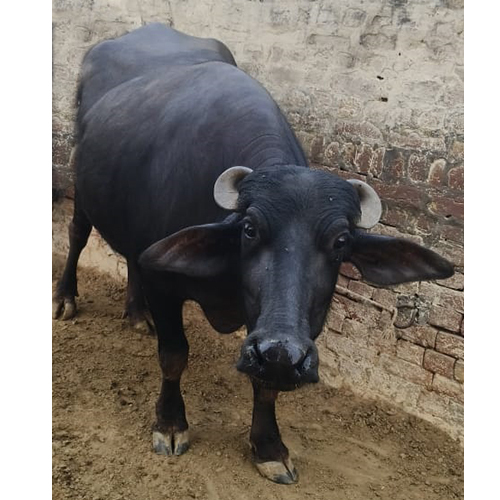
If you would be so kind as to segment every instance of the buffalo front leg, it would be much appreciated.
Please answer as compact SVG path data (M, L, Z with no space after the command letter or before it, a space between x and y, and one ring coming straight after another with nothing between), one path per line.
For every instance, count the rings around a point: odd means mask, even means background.
M69 226L69 251L63 274L56 287L53 297L53 311L52 315L54 319L60 318L66 320L73 318L76 314L77 309L76 307L75 296L78 296L77 287L77 266L80 255L88 240L92 227L88 219L79 206L78 196L75 192L74 211L73 218Z
M160 395L156 405L156 414L157 420L153 427L153 447L156 453L166 455L180 455L187 451L189 444L188 425L185 414L185 408L180 388L180 380L182 371L187 363L187 353L177 353L172 352L160 354L160 362L162 369L163 377Z
M275 482L285 484L291 484L297 481L298 477L297 472L289 456L288 448L282 442L275 414L275 402L279 392L263 388L258 382L253 381L254 401L251 432L250 438L255 464L260 473L265 477Z
M182 455L189 447L188 425L185 413L185 407L180 388L180 382L182 374L187 364L189 347L182 327L182 301L153 293L146 295L157 333L159 361L162 374L161 391L156 406L156 422L153 427L153 448L157 453L165 455Z

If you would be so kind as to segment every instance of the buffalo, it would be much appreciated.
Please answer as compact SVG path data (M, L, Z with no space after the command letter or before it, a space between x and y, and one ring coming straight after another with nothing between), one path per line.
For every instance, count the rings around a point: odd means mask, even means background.
M153 448L158 454L182 455L189 447L188 424L179 382L188 359L188 344L183 330L182 305L187 300L197 301L215 330L226 334L246 325L247 333L236 368L249 376L255 394L250 438L255 464L262 475L278 483L294 483L298 474L282 441L275 414L277 393L318 381L318 352L314 342L322 330L342 262L351 262L368 282L381 286L413 281L451 277L454 266L436 253L407 240L366 232L381 219L382 204L374 189L361 180L345 180L329 172L310 169L303 150L281 110L266 90L255 80L239 68L227 47L217 40L192 37L160 24L150 24L117 38L101 42L89 50L83 61L77 100L74 215L69 227L69 255L53 299L53 317L67 319L76 315L77 261L94 226L112 248L127 259L128 281L125 312L133 325L144 324L151 316L157 338L162 381L153 431Z

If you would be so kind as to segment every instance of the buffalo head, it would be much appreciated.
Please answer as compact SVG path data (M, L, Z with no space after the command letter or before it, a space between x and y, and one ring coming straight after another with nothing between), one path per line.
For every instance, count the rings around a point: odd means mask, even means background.
M237 368L270 389L291 390L305 383L318 381L318 353L314 341L321 332L336 284L341 262L350 261L358 268L365 280L377 285L390 285L411 281L446 278L453 274L453 267L449 262L433 252L407 240L368 233L364 231L377 223L382 213L380 200L372 188L360 180L347 181L330 173L294 166L281 166L253 171L245 167L234 167L222 172L214 186L214 199L222 208L234 212L220 223L189 227L154 244L141 255L141 266L154 270L179 274L198 280L209 280L216 296L218 281L222 284L229 279L234 282L248 332L242 347Z

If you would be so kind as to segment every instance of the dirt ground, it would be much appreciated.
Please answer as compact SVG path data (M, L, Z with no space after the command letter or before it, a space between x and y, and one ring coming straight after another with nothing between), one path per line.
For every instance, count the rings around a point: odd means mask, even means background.
M434 427L385 404L363 401L348 393L331 389L321 384L279 395L277 413L283 439L299 472L299 483L289 486L277 485L260 476L252 463L248 441L252 404L250 383L234 368L242 339L237 335L221 335L214 332L196 306L188 305L185 310L185 326L191 349L188 368L183 377L183 390L190 427L191 447L185 455L173 458L156 455L152 450L151 428L160 381L155 338L132 329L121 317L125 296L124 284L85 269L79 269L79 314L73 321L53 321L53 499L126 500L256 500L306 499L317 500L448 500L463 497L463 452L460 446ZM62 259L54 256L54 279L61 275Z

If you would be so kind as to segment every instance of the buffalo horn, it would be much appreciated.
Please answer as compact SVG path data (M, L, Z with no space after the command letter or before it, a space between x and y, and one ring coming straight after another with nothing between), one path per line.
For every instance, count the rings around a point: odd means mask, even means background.
M242 166L234 166L224 171L217 179L214 186L214 197L217 204L221 207L228 210L236 210L238 203L238 198L239 194L237 188L240 181L247 175L252 172L252 169Z
M382 205L379 197L373 188L364 182L356 179L351 179L347 181L356 189L359 197L361 212L361 217L357 225L359 228L368 229L377 224L380 219L382 212Z

